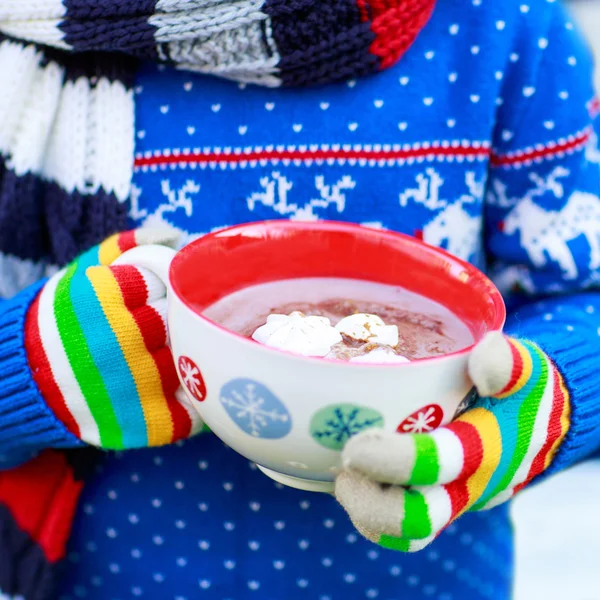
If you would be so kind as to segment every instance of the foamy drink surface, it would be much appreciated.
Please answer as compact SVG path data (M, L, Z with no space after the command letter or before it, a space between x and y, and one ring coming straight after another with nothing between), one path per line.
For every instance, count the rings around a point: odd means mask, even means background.
M400 287L366 281L336 278L303 278L275 281L248 287L225 297L203 311L203 315L233 332L282 349L301 354L359 362L402 362L396 356L412 360L451 353L473 344L473 336L465 324L447 308L438 303ZM326 317L332 329L337 326L337 335L323 324L323 320L305 319L301 317ZM326 355L319 340L331 348ZM392 334L397 327L397 338ZM305 336L300 343L298 336Z

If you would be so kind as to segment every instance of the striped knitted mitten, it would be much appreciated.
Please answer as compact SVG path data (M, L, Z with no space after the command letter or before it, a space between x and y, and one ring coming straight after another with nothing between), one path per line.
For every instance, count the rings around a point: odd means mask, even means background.
M449 425L427 433L401 434L370 430L351 438L344 450L344 469L336 482L336 496L347 511L358 530L369 539L385 547L405 551L416 551L426 546L448 525L466 511L491 508L507 500L548 468L569 428L570 410L569 393L561 375L547 355L531 342L512 339L493 332L485 338L471 355L469 370L480 396L474 406Z
M83 255L49 280L29 310L26 326L26 350L34 378L48 406L72 433L88 444L107 449L116 449L162 445L190 436L200 428L199 417L180 388L171 352L167 345L166 312L166 290L162 282L148 271L131 266L108 266L122 253L136 245L173 242L164 231L137 230L113 236Z

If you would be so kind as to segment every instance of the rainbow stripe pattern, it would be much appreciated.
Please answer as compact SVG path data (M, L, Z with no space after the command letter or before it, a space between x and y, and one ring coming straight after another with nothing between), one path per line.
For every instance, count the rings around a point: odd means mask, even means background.
M506 501L549 467L570 426L570 410L569 393L561 374L546 354L533 343L499 336L503 344L508 345L511 364L506 370L507 380L492 397L479 398L475 406L449 425L428 433L402 434L402 445L395 443L396 456L389 459L413 461L400 471L406 474L402 481L395 480L396 486L383 492L379 486L371 487L360 477L369 476L363 467L353 489L352 474L337 497L345 505L359 530L384 547L404 551L417 551L434 539L439 532L465 512L490 508ZM377 499L382 500L382 493L386 499L378 505L388 507L388 515L363 516L368 522L361 522L361 517L353 514L353 510L368 502L372 511L377 511ZM386 470L379 465L376 470L380 474ZM378 479L388 483L393 477ZM379 531L372 523L380 523ZM363 444L362 452L369 452ZM359 501L356 494L363 494Z
M177 400L179 384L171 352L167 345L167 333L162 314L165 301L165 288L157 278L132 266L108 266L122 253L140 244L167 242L154 232L138 230L115 235L93 248L48 281L30 308L26 324L26 350L35 381L49 407L73 434L89 444L107 449L117 449L163 445L188 436L196 429L197 419L193 410Z

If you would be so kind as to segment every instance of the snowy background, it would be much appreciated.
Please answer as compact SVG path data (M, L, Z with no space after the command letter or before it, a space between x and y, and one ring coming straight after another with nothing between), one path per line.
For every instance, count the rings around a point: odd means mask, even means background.
M592 461L577 467L523 494L515 501L513 512L516 527L517 545L517 574L514 600L600 600L600 569L597 562L600 557L600 461ZM597 59L600 64L600 0L571 0L571 4L594 49ZM596 83L600 91L600 68L597 68Z
M595 52L597 59L597 63L600 63L600 0L571 0L566 3L570 5L575 14L578 19L580 24L587 36ZM598 64L596 71L596 87L600 91L600 64Z
M517 542L517 569L515 593L515 600L600 600L600 570L598 563L600 552L600 461L590 461L521 494L514 503L513 510Z

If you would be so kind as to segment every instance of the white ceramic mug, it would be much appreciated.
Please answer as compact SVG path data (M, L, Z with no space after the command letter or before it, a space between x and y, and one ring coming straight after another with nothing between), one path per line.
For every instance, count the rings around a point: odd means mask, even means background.
M142 246L125 253L117 262L148 268L164 281L168 290L168 322L170 341L181 383L192 403L210 429L229 446L258 465L263 472L278 482L304 490L331 491L340 465L340 451L350 436L370 426L406 432L428 430L451 421L471 396L472 385L466 372L471 347L451 354L402 364L378 365L348 363L298 356L263 346L221 327L199 313L221 298L250 285L298 277L342 277L399 285L449 307L470 329L476 343L489 331L502 329L506 312L499 292L480 271L442 251L407 236L346 224L327 222L305 223L278 221L239 226L204 236L177 252L161 246Z

